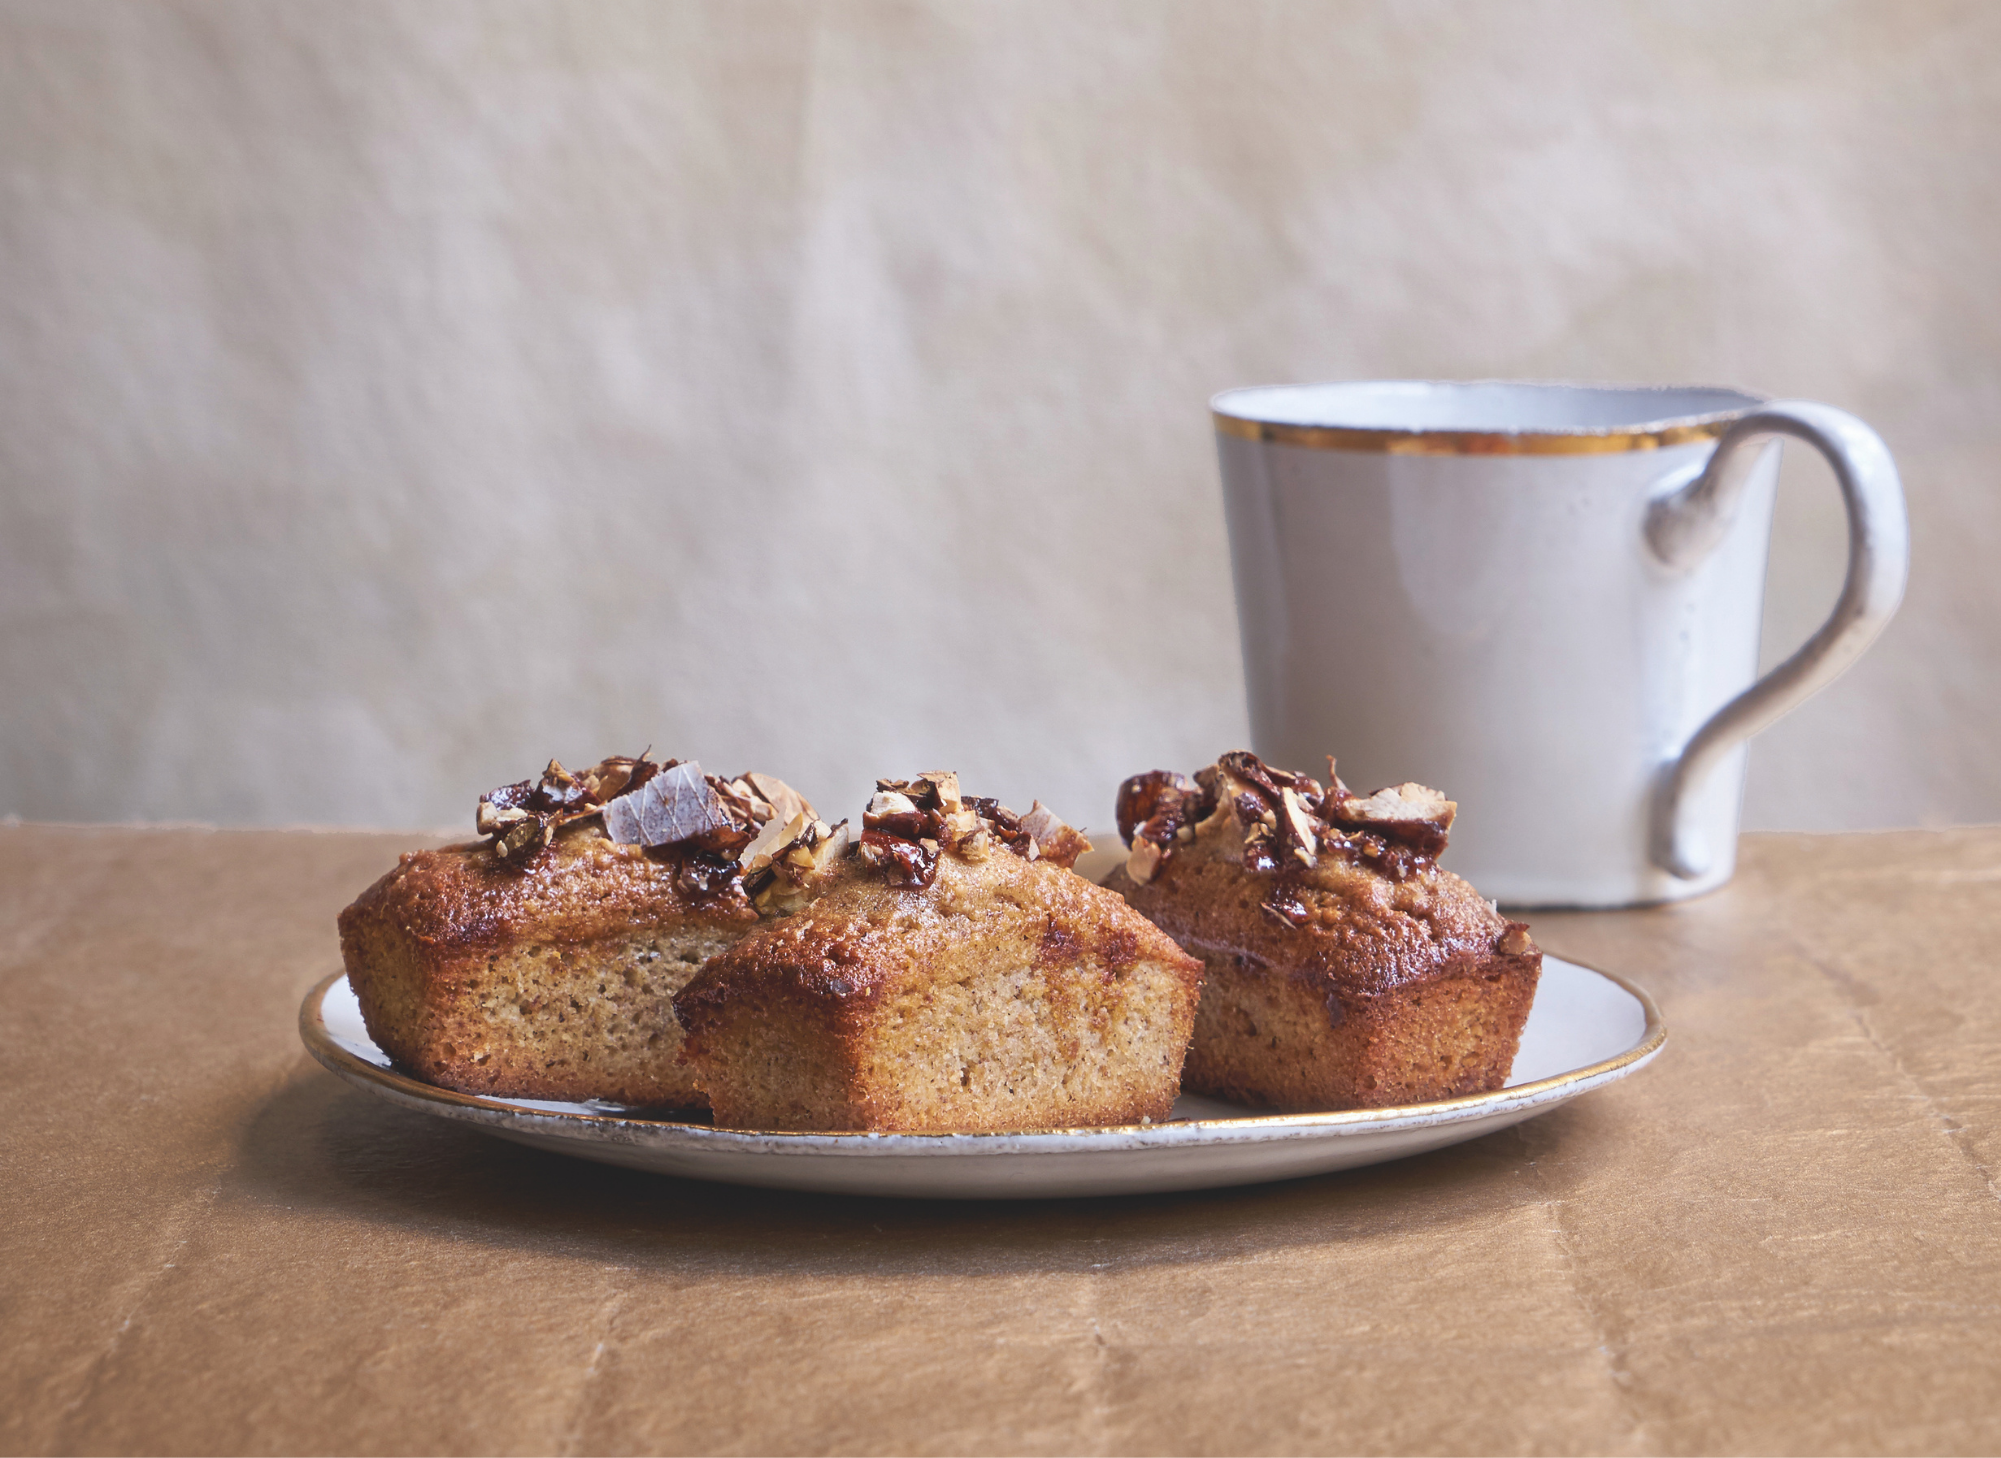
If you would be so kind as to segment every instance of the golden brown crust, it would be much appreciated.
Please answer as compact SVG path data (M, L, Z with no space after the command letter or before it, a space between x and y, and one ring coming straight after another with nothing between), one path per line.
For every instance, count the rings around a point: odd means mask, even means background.
M1477 970L1415 983L1357 1005L1320 992L1312 982L1222 954L1206 955L1207 980L1183 1077L1186 1089L1255 1106L1301 1111L1402 1105L1488 1091L1504 1086L1536 988L1540 965L1536 958L1495 959Z
M543 853L525 860L502 860L485 841L401 855L398 866L363 893L342 915L343 926L350 918L375 916L403 926L430 946L468 948L490 945L527 935L562 941L581 941L659 923L663 918L685 918L715 926L756 924L756 914L736 886L717 897L696 902L676 886L671 862L649 857L641 847L616 844L588 825L558 837Z
M1337 862L1285 873L1248 873L1222 836L1204 838L1163 864L1152 881L1141 887L1121 867L1104 883L1184 944L1246 956L1264 965L1282 965L1345 1000L1369 999L1446 973L1452 966L1484 962L1511 924L1459 877L1432 866L1398 883L1364 868ZM1282 892L1305 911L1303 925L1292 925L1263 910L1263 904Z
M930 887L897 887L857 865L797 917L766 925L706 966L674 1001L688 1035L686 1053L722 1124L736 1127L977 1130L1135 1122L1166 1116L1172 1104L1200 985L1201 965L1122 901L1063 868L999 852L976 864L947 855Z
M407 854L339 917L344 962L372 1038L398 1063L433 1083L471 1093L637 1105L690 1106L704 1102L679 1057L681 1034L669 1001L705 959L756 924L757 916L738 890L697 903L676 886L672 867L586 827L561 835L535 858L503 862L485 842Z
M1259 1105L1298 1110L1370 1107L1435 1099L1501 1087L1506 1080L1539 976L1540 955L1519 924L1508 921L1461 878L1427 863L1396 879L1372 867L1333 857L1275 872L1246 869L1245 832L1232 806L1224 804L1161 860L1145 885L1120 868L1105 883L1206 963L1207 983L1183 1080L1187 1089Z

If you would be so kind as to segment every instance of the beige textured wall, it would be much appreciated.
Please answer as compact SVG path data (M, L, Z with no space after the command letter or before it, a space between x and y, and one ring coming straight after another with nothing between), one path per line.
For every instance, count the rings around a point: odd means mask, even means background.
M876 773L955 764L972 785L1100 824L1112 785L1134 767L1195 763L1245 737L1228 570L1204 397L1233 383L1360 376L1535 376L1714 381L1844 405L1876 423L1901 458L1914 517L1914 583L1903 614L1863 666L1756 746L1749 823L1817 828L2001 818L2001 582L1990 560L2001 529L2001 7L1986 4L1302 3L126 4L4 3L0 24L0 810L35 818L459 824L479 790L541 764L643 747L779 772L846 812ZM1832 598L1843 534L1831 486L1799 468L1784 488L1767 644L1802 638Z

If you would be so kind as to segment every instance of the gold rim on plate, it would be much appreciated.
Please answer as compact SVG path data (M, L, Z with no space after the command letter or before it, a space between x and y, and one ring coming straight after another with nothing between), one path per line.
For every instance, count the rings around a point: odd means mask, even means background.
M1241 1131L1306 1129L1398 1123L1418 1118L1430 1123L1538 1098L1650 1060L1665 1045L1666 1028L1658 1008L1644 989L1618 975L1569 958L1558 959L1610 981L1640 1001L1646 1025L1639 1043L1612 1058L1536 1081L1485 1093L1427 1103L1315 1113L1258 1115L1223 1119L1171 1119L1159 1123L992 1131L819 1131L738 1129L630 1113L600 1113L528 1107L522 1103L444 1089L357 1056L338 1043L323 1023L322 1010L325 994L346 975L343 970L324 977L310 990L299 1009L299 1033L308 1052L330 1071L351 1080L371 1084L410 1100L491 1114L570 1121L587 1126L674 1130L721 1139L839 1141L880 1146L885 1139L993 1140L1038 1136L1129 1136L1198 1129Z

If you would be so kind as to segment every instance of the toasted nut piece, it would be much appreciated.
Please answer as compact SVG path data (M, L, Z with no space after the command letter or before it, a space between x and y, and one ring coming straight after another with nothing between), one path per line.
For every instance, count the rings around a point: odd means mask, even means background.
M775 810L756 790L747 777L739 777L730 781L712 780L711 784L734 817L752 826L762 826L775 816Z
M1438 791L1411 781L1381 790L1368 797L1330 795L1324 805L1322 815L1339 826L1368 830L1393 840L1427 856L1436 856L1444 851L1458 806Z
M1496 951L1506 956L1520 956L1536 950L1526 923L1510 921L1506 929L1496 941Z
M1063 821L1038 800L1034 800L1028 813L1020 817L1021 827L1039 840L1051 837L1056 832L1067 827Z
M1159 818L1161 830L1171 831L1191 815L1191 811L1200 806L1194 782L1175 771L1155 770L1131 776L1120 785L1115 804L1115 820L1122 842L1129 846L1140 829Z
M930 784L937 791L940 801L940 812L944 814L953 813L961 807L962 801L957 772L941 771L920 772L918 782Z
M513 825L495 842L496 856L504 859L542 848L548 844L553 832L549 821L540 818L525 815Z
M607 760L585 773L584 778L587 787L594 798L602 802L622 794L631 781L637 761L623 762L616 760Z
M514 807L497 808L487 801L481 801L478 807L476 818L476 828L479 834L493 834L508 826L529 818L527 811Z
M1389 823L1404 821L1437 822L1442 829L1449 829L1457 809L1456 802L1450 801L1439 791L1414 782L1406 783L1382 789L1367 798L1351 797L1340 802L1340 812L1343 818L1366 822Z
M1133 880L1140 884L1147 884L1152 880L1165 856L1162 848L1145 839L1135 839L1126 862L1126 870Z
M817 818L812 806L795 790L783 781L755 771L744 776L760 797L771 805L775 815L781 822L790 820L792 816L803 813L809 821Z
M917 813L917 806L908 796L896 791L877 791L870 802L865 813L872 817Z
M754 886L759 878L766 882L752 893L752 902L762 916L788 915L801 909L812 899L818 884L835 874L852 844L846 820L831 827L818 820L808 824L796 842L781 848L780 859L773 863L766 878L751 873L746 883Z
M851 837L847 821L843 820L830 828L823 822L816 822L817 838L814 847L815 871L824 872L830 870L851 846Z
M775 814L761 829L758 834L739 854L738 861L743 875L750 875L770 864L787 846L796 841L809 828L806 815L799 813L782 823Z
M1282 791L1282 808L1290 853L1308 867L1315 867L1318 842L1311 819L1295 790L1287 788Z
M1078 857L1090 850L1090 842L1080 833L1068 825L1036 799L1029 813L1020 818L1021 827L1033 837L1032 845L1037 854L1029 858L1044 857L1066 868L1072 867Z

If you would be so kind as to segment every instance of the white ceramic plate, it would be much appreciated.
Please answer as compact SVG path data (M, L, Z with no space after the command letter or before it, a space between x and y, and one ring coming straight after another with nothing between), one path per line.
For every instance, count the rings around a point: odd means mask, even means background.
M617 1107L471 1096L437 1088L396 1071L369 1038L345 976L330 977L312 990L301 1009L301 1034L312 1056L341 1078L404 1107L477 1125L508 1139L560 1153L681 1176L752 1185L857 1194L944 1198L1032 1198L1143 1193L1256 1183L1317 1174L1399 1158L1494 1132L1639 1070L1660 1053L1666 1029L1647 994L1620 979L1548 955L1509 1086L1496 1092L1425 1104L1321 1114L1268 1115L1188 1095L1177 1101L1170 1122L1149 1125L981 1134L821 1134L737 1131L633 1114Z

